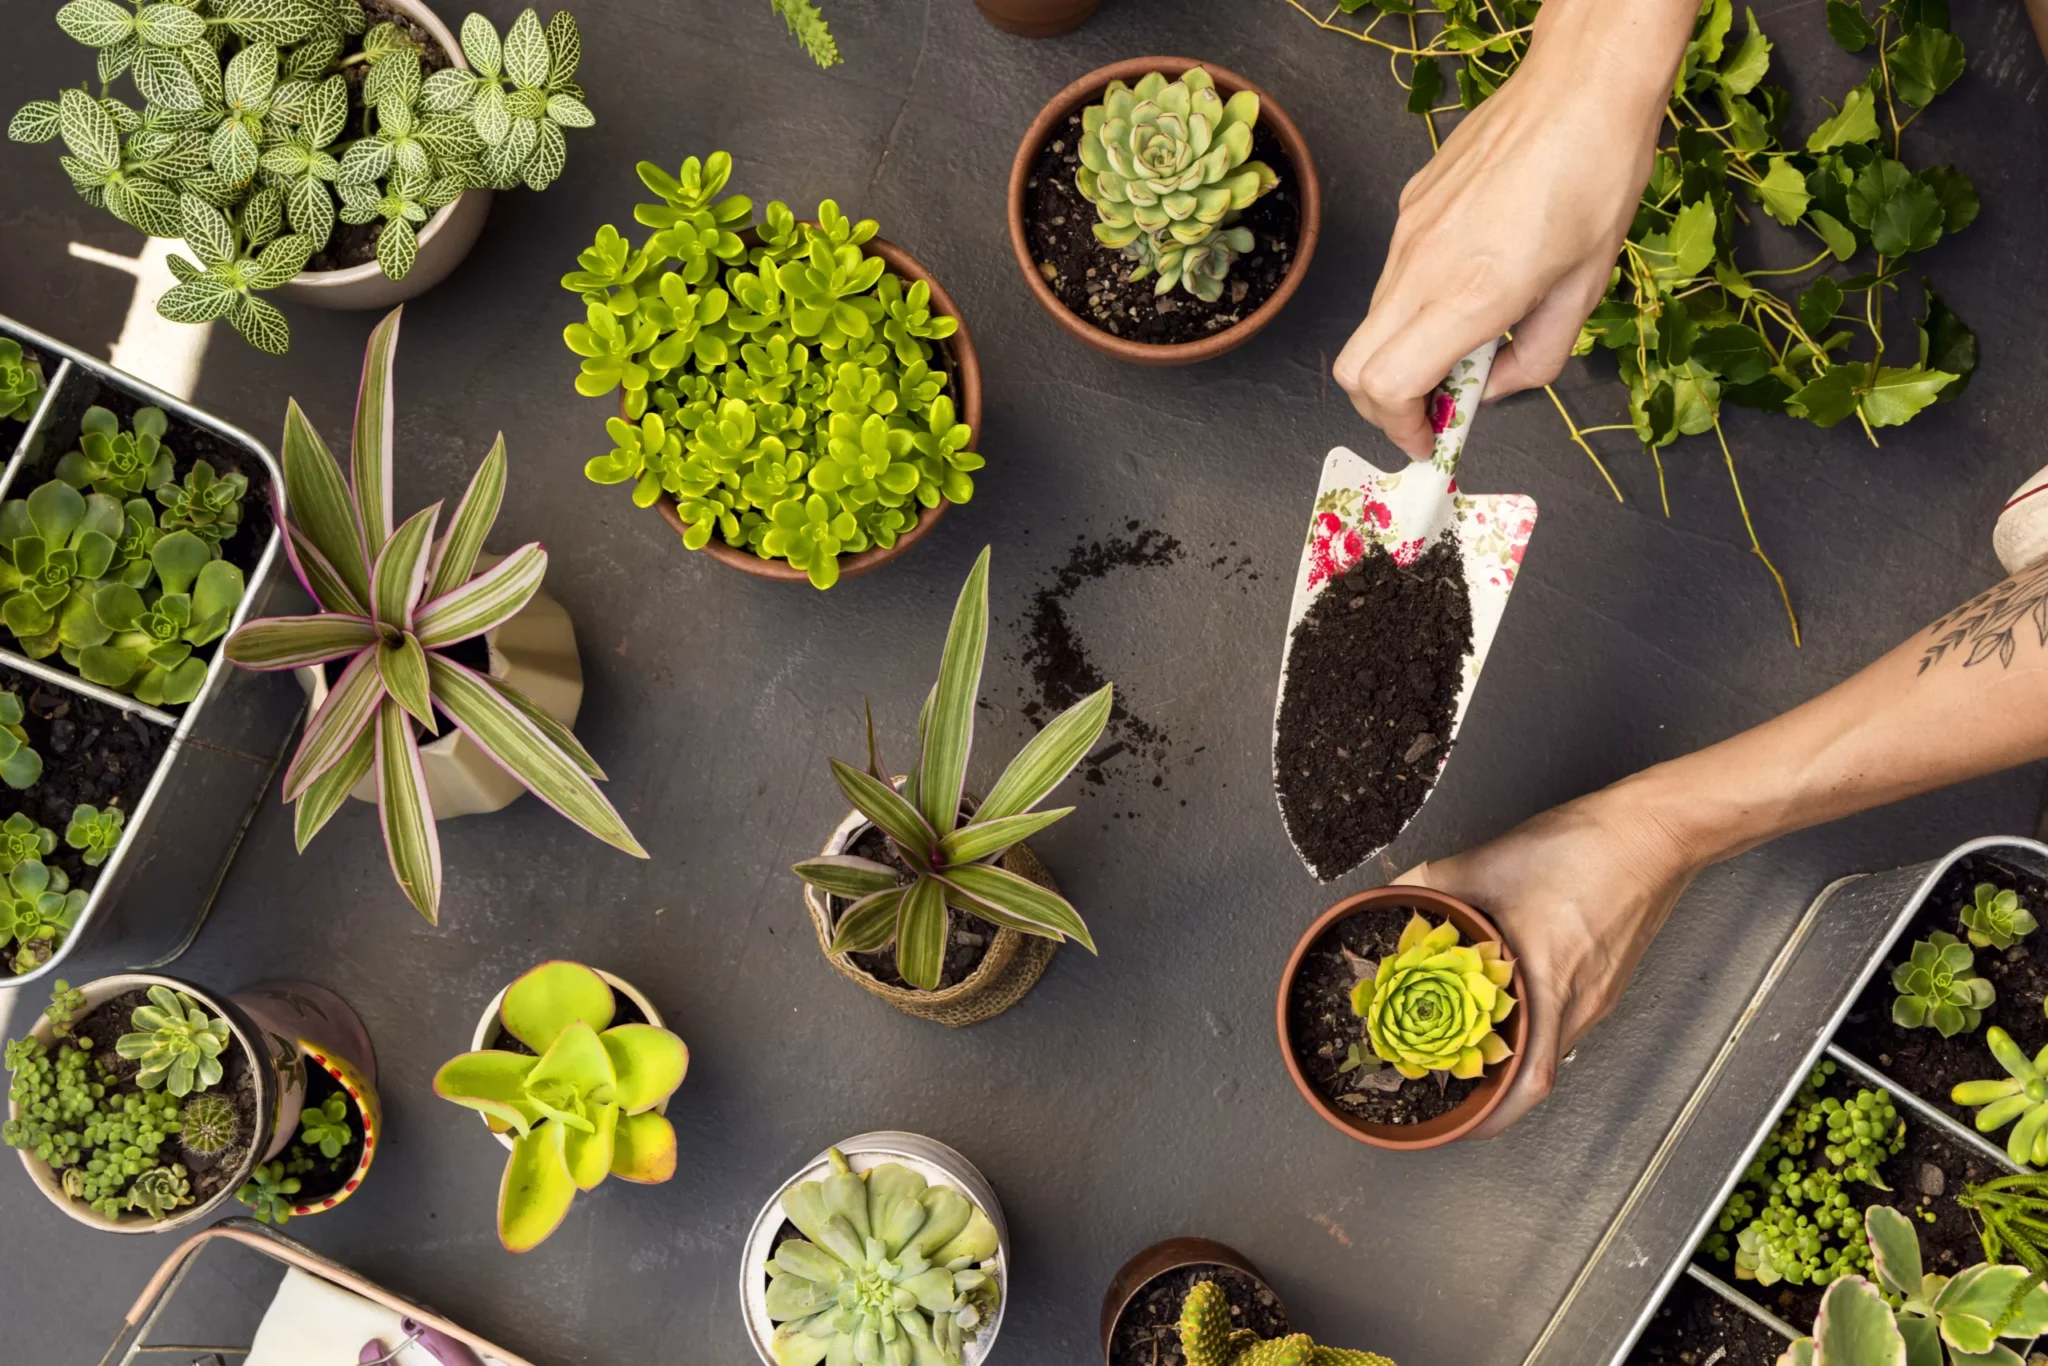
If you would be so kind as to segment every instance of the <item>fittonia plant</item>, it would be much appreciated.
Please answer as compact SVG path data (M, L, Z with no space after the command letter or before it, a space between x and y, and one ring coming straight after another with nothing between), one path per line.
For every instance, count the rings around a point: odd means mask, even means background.
M827 1155L832 1171L822 1180L799 1183L782 1198L783 1213L803 1236L781 1242L768 1263L767 1316L778 1325L770 1347L780 1366L839 1366L856 1362L895 1366L959 1366L964 1348L993 1314L1000 1296L997 1231L987 1215L963 1194L893 1162L857 1173L835 1148Z
M499 1022L533 1054L488 1050L463 1054L441 1067L433 1082L437 1095L482 1113L495 1131L518 1133L499 1190L498 1227L502 1244L513 1253L531 1250L556 1230L578 1191L591 1191L609 1175L640 1183L666 1182L676 1170L675 1129L658 1109L685 1079L689 1053L680 1037L650 1024L612 1024L615 1004L610 986L593 969L570 962L549 962L528 971L507 988Z
M302 850L357 784L374 770L388 858L402 890L429 921L438 919L442 862L418 736L439 734L443 716L535 795L592 834L637 858L648 856L596 785L604 773L570 732L515 688L457 662L445 649L498 627L522 610L541 586L548 555L537 542L518 547L488 571L477 573L477 558L499 510L507 475L503 437L499 435L438 539L439 502L394 526L392 487L395 436L391 379L401 312L394 309L371 334L357 409L349 480L294 400L288 408L282 445L285 490L275 511L294 570L321 610L317 614L250 621L227 640L226 653L239 666L266 671L339 664L340 672L323 706L311 718L283 780L284 798L295 803L296 842Z

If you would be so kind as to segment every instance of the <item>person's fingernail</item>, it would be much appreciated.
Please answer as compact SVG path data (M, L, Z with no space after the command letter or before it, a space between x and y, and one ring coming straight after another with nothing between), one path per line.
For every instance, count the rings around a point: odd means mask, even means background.
M1564 1065L1569 1064L1575 1060L1576 1056L1576 1047L1567 1052L1561 1060L1560 1065Z

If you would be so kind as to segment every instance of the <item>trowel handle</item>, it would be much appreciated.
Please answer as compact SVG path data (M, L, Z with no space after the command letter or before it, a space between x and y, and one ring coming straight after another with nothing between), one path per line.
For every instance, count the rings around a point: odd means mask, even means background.
M1426 399L1426 412L1435 436L1430 463L1447 481L1454 477L1500 342L1497 338L1488 341L1458 361Z

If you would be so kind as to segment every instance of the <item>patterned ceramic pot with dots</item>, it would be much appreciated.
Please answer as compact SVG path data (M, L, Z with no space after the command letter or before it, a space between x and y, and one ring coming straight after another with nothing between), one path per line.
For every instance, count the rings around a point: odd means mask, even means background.
M313 1160L314 1170L295 1173L304 1194L289 1209L293 1217L322 1213L342 1203L360 1187L383 1141L383 1116L373 1047L359 1017L338 995L322 987L300 981L270 981L240 991L231 999L270 1034L293 1041L307 1076L304 1106L295 1125L272 1149L266 1160L292 1160L292 1142L301 1137L305 1112L319 1106L325 1096L344 1097L351 1136L334 1161L309 1151L302 1160Z

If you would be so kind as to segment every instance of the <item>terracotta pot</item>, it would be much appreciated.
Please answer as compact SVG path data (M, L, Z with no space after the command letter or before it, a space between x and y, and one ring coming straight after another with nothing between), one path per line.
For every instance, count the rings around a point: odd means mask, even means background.
M639 1009L648 1024L665 1028L663 1017L648 998L629 982L601 969L592 968L617 994L625 996ZM490 1048L500 1026L499 1012L509 987L509 983L493 997L480 1018L470 1045L471 1051L482 1051ZM479 1118L485 1122L502 1147L509 1151L513 1148L513 1139L487 1115L480 1114ZM668 1102L666 1097L656 1108L656 1113L665 1114Z
M1059 35L1076 28L1095 12L1099 0L976 0L976 4L985 19L999 29L1022 37L1041 38Z
M951 381L949 391L955 402L957 419L972 428L977 444L982 434L982 385L977 353L966 321L952 297L933 274L905 250L877 236L864 245L867 251L884 259L889 272L907 283L925 282L931 293L931 313L955 318L960 325L951 338L934 344L943 360L950 361ZM935 507L921 510L917 522L888 548L876 547L838 560L839 575L842 580L868 572L900 556L930 531L951 504L944 499ZM782 560L766 560L746 549L730 546L717 533L699 551L727 566L756 577L785 582L808 583L807 573ZM654 506L680 537L686 529L673 498L664 492ZM740 236L750 246L758 244L758 235L752 229Z
M418 232L418 255L403 280L389 280L375 260L341 270L303 271L273 292L291 302L326 308L348 310L387 308L423 293L446 278L467 255L481 233L489 213L492 191L472 188L436 212ZM453 68L468 69L457 39L428 7L415 0L384 0L389 5L423 27L446 54Z
M1109 1362L1116 1329L1126 1309L1147 1284L1164 1274L1190 1266L1215 1264L1229 1267L1260 1283L1279 1302L1283 1319L1287 1316L1284 1303L1249 1259L1225 1244L1201 1237L1178 1237L1157 1242L1130 1258L1114 1276L1102 1304L1100 1330L1105 1366Z
M518 613L483 636L489 656L488 675L515 687L561 724L572 728L580 707L583 684L572 619L542 586ZM443 735L419 746L435 820L500 811L528 790L462 731L451 727ZM309 716L325 702L329 687L321 667L295 670L310 699ZM376 778L373 771L351 790L351 798L367 802L376 801ZM501 557L486 553L478 555L479 572L493 566Z
M233 1199L256 1166L280 1153L295 1133L305 1088L303 1064L293 1043L259 1024L234 998L224 999L181 979L146 973L123 973L97 979L82 986L85 1004L77 1019L126 992L164 986L192 997L211 1013L227 1020L233 1042L248 1066L255 1095L255 1132L229 1180L207 1200L186 1206L160 1221L142 1212L126 1212L112 1218L63 1193L59 1174L30 1151L20 1151L20 1160L41 1193L68 1216L89 1227L124 1234L147 1234L179 1229L207 1218ZM52 1023L39 1014L31 1033L46 1046L55 1040ZM8 1119L18 1118L19 1105L10 1098Z
M1293 296L1310 266L1319 237L1322 212L1318 177L1308 145L1296 124L1270 94L1234 72L1213 63L1185 58L1156 56L1129 59L1098 68L1068 85L1048 102L1026 132L1013 161L1008 188L1008 226L1015 259L1036 301L1067 333L1104 354L1135 364L1158 366L1184 365L1213 358L1237 348L1266 327ZM1068 309L1038 272L1031 253L1025 225L1026 192L1032 164L1054 129L1076 110L1098 101L1110 80L1122 80L1131 85L1153 70L1175 79L1197 65L1206 69L1224 97L1249 89L1260 98L1259 127L1273 133L1286 153L1300 201L1300 230L1291 266L1273 295L1246 319L1212 335L1193 342L1162 344L1135 342L1102 330ZM1105 260L1116 256L1105 247Z
M1478 1086L1457 1108L1423 1123L1408 1125L1371 1124L1340 1112L1307 1080L1294 1054L1289 1024L1289 997L1297 973L1309 948L1335 923L1355 913L1385 907L1412 908L1438 921L1447 919L1457 926L1466 943L1490 941L1500 945L1505 955L1512 949L1486 916L1461 901L1428 888L1392 884L1347 897L1321 914L1297 941L1281 977L1276 1002L1276 1021L1281 1054L1296 1088L1321 1117L1359 1142L1390 1150L1415 1151L1442 1146L1465 1136L1498 1106L1519 1071L1528 1035L1528 994L1518 963L1509 990L1519 1004L1503 1023L1502 1033L1512 1051L1505 1061L1487 1070Z
M294 1041L301 1060L326 1072L350 1099L364 1140L356 1165L336 1191L291 1206L293 1217L314 1215L335 1208L357 1190L367 1175L383 1137L383 1113L377 1088L374 1050L358 1015L336 993L310 983L286 980L266 982L239 991L232 1000L269 1032Z

